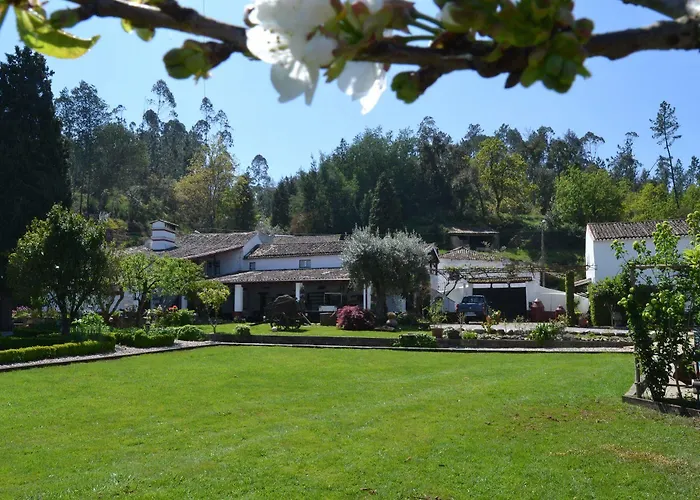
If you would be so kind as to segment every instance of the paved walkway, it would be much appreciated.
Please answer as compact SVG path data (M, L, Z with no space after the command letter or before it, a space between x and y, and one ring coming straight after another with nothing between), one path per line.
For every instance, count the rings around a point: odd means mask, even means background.
M567 327L565 332L575 334L592 334L608 336L629 336L629 329L606 327L608 328L587 327L583 328L579 327ZM508 331L512 330L517 331L528 331L532 330L536 327L537 323L516 323L501 323L494 326L495 329ZM483 330L481 323L466 323L462 325L454 323L438 325L445 328L447 327L460 328L467 330Z

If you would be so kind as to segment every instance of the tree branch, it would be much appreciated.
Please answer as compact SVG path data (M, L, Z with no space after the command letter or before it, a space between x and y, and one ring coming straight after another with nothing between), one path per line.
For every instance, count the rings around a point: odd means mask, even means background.
M700 0L621 0L626 4L630 4L650 9L672 18L676 19L686 16L696 16L700 14Z
M425 78L433 81L441 75L457 70L475 70L483 77L493 77L502 74L517 74L526 68L530 49L508 49L501 58L494 62L484 62L483 57L491 52L493 45L486 41L471 42L458 49L440 49L407 45L397 37L377 41L356 55L355 60L394 64L414 65L423 68ZM590 57L602 57L615 60L646 50L689 50L700 49L700 19L675 15L693 9L700 14L700 0L623 0L623 2L647 7L656 11L679 18L673 21L663 21L646 27L594 35L586 46ZM217 51L217 59L222 60L234 53L247 53L245 29L203 16L193 9L181 7L175 0L165 0L159 8L117 0L68 0L80 5L82 10L90 16L124 18L137 27L165 28L218 40L224 43Z

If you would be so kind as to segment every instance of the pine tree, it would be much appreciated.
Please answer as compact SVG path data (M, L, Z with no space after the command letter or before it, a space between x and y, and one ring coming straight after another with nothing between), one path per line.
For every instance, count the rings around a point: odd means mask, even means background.
M0 331L10 330L11 325L9 291L5 282L7 258L33 218L43 218L55 203L70 204L70 192L67 176L68 167L67 146L61 134L61 124L55 113L50 77L54 74L48 69L44 57L34 53L28 48L16 48L14 54L7 54L7 63L0 63L0 171L4 195L0 197L0 210L3 222L0 232Z
M384 172L379 178L372 196L369 219L369 224L372 229L377 231L381 234L385 234L396 230L402 228L402 214L400 202L392 183L387 175Z
M659 110L655 119L650 121L652 134L653 138L657 140L657 143L665 149L666 155L665 160L671 182L671 186L677 208L680 208L680 198L682 187L682 179L677 178L683 174L682 166L674 163L671 148L676 139L682 138L677 132L679 128L679 124L675 115L675 108L665 101L660 104Z

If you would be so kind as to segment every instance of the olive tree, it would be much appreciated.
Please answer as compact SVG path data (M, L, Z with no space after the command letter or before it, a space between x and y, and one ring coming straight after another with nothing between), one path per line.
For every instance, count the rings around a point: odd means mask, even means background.
M428 270L428 245L417 235L401 231L380 236L374 233L368 228L357 228L348 239L341 256L343 267L348 270L352 283L359 287L371 286L377 298L376 305L376 315L382 319L386 314L386 295L397 294L408 297L410 293L421 287L429 279Z
M81 309L91 297L102 288L109 273L109 258L105 235L105 229L100 223L90 220L59 205L55 205L49 212L46 219L35 219L30 225L26 233L20 238L14 251L9 258L8 275L13 288L18 294L34 301L40 301L57 309L61 317L61 330L63 334L69 334L71 323L79 316Z

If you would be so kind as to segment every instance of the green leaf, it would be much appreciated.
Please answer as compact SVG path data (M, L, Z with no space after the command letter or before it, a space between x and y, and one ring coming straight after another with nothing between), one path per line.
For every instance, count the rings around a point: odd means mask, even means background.
M153 38L155 34L155 30L151 28L135 28L135 31L138 36L143 40L147 42L153 39Z
M126 19L122 19L121 21L121 25L124 31L128 33L130 33L133 29L133 27L131 21Z
M54 29L46 19L41 17L35 13L15 7L17 26L20 37L27 46L45 55L61 58L77 58L85 54L98 41L99 35L89 39L81 39L61 30Z
M71 28L80 22L81 19L77 9L64 9L55 11L50 15L49 22L51 26L55 29Z

